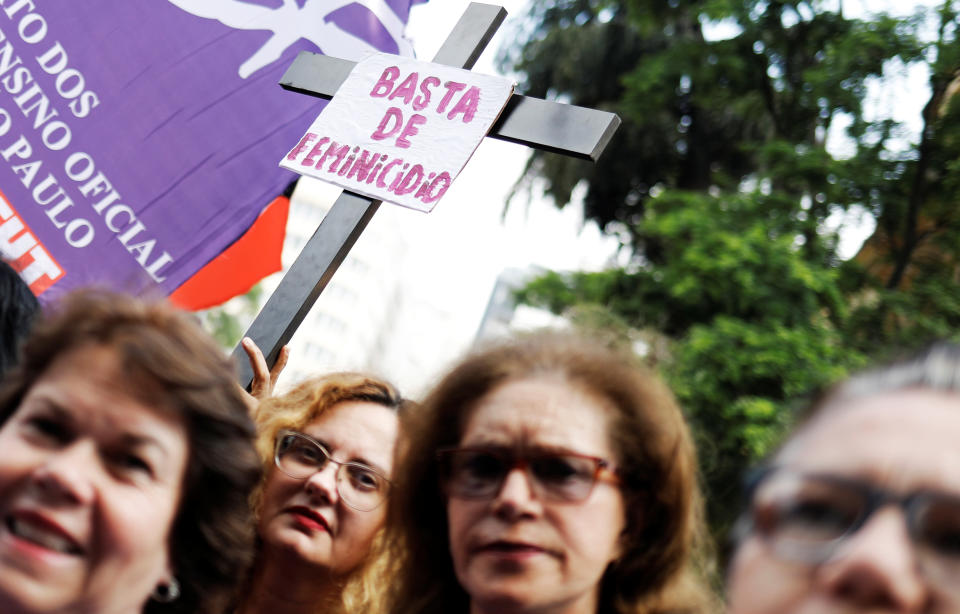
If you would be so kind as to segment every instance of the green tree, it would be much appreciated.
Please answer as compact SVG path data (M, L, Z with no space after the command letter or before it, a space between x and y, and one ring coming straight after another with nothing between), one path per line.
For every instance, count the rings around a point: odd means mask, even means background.
M519 299L560 312L583 303L601 305L634 329L655 330L670 342L659 364L689 413L701 445L710 514L718 536L724 537L736 513L738 475L772 448L804 395L872 359L954 333L960 323L960 102L960 47L956 43L958 17L952 1L908 17L844 15L841 2L746 0L534 0L528 20L528 42L501 52L505 68L519 72L524 92L618 112L625 124L595 166L540 152L531 157L525 178L540 177L557 206L566 206L578 181L585 181L584 214L618 237L633 256L628 267L599 273L547 274L521 290ZM931 86L920 136L914 143L903 125L865 110L869 86L912 64L928 66ZM857 258L845 261L838 254L838 236L830 215L859 210L876 220L877 231ZM849 152L841 157L826 148L829 135L842 134Z

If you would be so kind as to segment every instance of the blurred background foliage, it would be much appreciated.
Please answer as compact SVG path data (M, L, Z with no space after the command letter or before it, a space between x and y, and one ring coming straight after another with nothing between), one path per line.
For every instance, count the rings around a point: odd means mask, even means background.
M692 421L700 447L711 525L722 547L738 510L740 475L770 452L810 393L861 366L918 348L934 338L957 338L960 325L960 57L957 4L949 0L906 17L844 14L842 1L660 0L534 0L516 44L500 51L501 68L518 74L523 93L616 112L624 123L599 162L592 164L541 152L533 153L519 187L537 179L559 208L567 205L582 180L584 215L618 238L630 257L623 267L601 272L548 273L531 282L516 295L521 302L572 315L574 322L640 346L671 384ZM929 91L895 91L893 99L870 105L870 88L919 65L928 68ZM877 228L854 257L838 253L842 214L867 216ZM920 96L925 98L919 134L875 109Z
M258 283L247 292L220 306L213 307L197 313L205 328L225 350L230 351L237 346L246 330L248 323L253 321L265 299L262 283Z

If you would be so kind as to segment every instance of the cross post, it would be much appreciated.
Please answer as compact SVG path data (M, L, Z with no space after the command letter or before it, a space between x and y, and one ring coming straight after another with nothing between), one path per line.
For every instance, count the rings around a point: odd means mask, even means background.
M337 199L246 333L263 350L268 365L274 365L281 348L288 342L379 207L382 202L345 190ZM487 136L526 145L535 148L596 161L620 124L620 120L615 114L542 100L514 94ZM434 58L433 63L471 69L507 15L502 7L472 2ZM320 54L301 52L281 79L280 85L285 89L330 100L354 67L354 62ZM242 347L238 345L232 353L239 368L239 383L249 388L253 373Z

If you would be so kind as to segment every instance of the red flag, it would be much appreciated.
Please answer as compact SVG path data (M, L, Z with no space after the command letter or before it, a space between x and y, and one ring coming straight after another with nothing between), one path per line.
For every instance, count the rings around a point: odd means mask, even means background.
M170 295L170 301L184 309L197 310L218 305L235 296L246 293L263 277L281 270L281 255L290 202L286 195L281 195L271 202L245 234L219 255L202 268Z

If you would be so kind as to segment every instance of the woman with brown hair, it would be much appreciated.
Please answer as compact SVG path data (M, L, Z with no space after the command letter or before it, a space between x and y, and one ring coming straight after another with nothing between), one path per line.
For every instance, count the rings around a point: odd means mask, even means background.
M167 305L99 291L69 296L37 324L23 346L22 362L8 374L0 391L0 612L7 614L120 614L176 612L214 612L222 610L253 557L253 537L247 500L260 475L253 443L254 429L228 360L191 317Z
M359 612L376 591L371 570L383 562L378 540L384 522L387 498L392 492L393 460L399 421L398 412L407 404L392 385L375 377L356 373L337 373L305 380L286 394L261 400L255 414L258 425L257 447L264 466L264 480L251 501L258 520L259 551L252 572L236 609L237 614L285 614Z
M629 357L574 335L544 333L491 347L467 357L438 383L411 424L406 451L399 465L387 529L397 574L387 610L396 614L589 613L701 612L712 601L693 564L703 533L694 448L681 412L667 389Z

